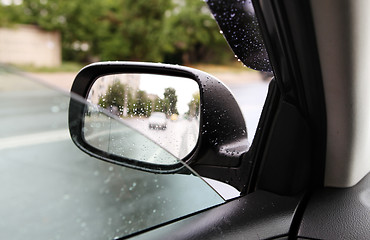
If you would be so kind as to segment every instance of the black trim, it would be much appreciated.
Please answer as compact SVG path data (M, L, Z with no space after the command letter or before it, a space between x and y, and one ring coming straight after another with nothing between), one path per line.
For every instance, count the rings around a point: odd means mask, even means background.
M311 157L309 160L312 167L310 176L310 183L312 187L319 186L323 187L326 151L326 109L319 57L317 48L312 16L309 1L269 0L255 0L254 2L257 16L267 47L277 83L281 92L282 99L288 103L293 105L306 121L310 131ZM285 141L282 137L279 141L283 142ZM292 144L287 141L286 144Z
M288 236L290 227L295 213L302 196L300 195L292 197L281 196L263 191L258 191L230 201L210 209L190 215L180 220L155 227L127 236L120 239L149 239L153 240L176 239L180 240L197 239L274 239Z
M250 149L248 153L244 157L243 161L251 162L252 166L251 169L252 173L248 174L249 178L247 182L248 184L243 190L241 194L247 194L256 191L257 177L259 172L262 164L262 160L265 149L266 144L273 121L273 117L276 113L280 97L280 93L275 79L272 79L270 83L267 96L261 115L257 128L254 140Z

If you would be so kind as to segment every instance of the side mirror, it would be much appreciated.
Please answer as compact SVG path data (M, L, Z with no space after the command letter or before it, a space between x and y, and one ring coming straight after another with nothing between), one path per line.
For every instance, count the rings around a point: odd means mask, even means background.
M210 75L194 69L173 65L149 63L127 62L104 62L89 65L82 69L76 77L71 90L72 94L77 94L78 98L71 98L69 110L69 127L71 136L75 144L82 150L94 157L121 165L146 171L158 173L171 173L178 172L183 169L184 163L204 169L208 167L229 168L240 166L241 155L248 150L249 146L245 122L241 112L233 96L226 86Z

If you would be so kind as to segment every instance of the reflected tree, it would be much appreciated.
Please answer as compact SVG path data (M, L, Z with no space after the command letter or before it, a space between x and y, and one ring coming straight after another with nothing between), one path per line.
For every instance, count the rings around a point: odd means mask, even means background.
M164 104L164 113L165 111L167 115L178 114L177 105L178 98L176 94L176 90L173 88L169 87L164 90L164 100L163 98Z
M164 103L163 99L162 99L158 97L157 97L154 102L154 112L164 112Z
M148 94L144 91L143 90L139 90L136 94L135 104L134 105L132 109L133 116L134 115L138 116L142 116L149 117L152 111L152 101L148 98Z
M188 104L189 109L187 113L186 114L190 117L194 117L199 115L200 109L200 94L199 92L192 94L192 99Z
M133 93L131 88L128 88L126 84L124 84L119 81L115 81L113 84L109 85L104 95L100 96L98 104L102 107L120 116L126 117L127 115L133 117L131 116L149 117L153 111L156 112L164 112L168 116L178 113L177 105L178 97L174 88L169 87L165 89L163 95L163 99L153 94L149 95L146 91L140 90L134 93Z
M125 97L126 85L121 83L120 81L114 81L112 85L109 85L107 90L105 94L99 97L99 101L98 103L101 107L106 108L111 108L116 107L119 111L120 113L123 112L123 108L125 104Z

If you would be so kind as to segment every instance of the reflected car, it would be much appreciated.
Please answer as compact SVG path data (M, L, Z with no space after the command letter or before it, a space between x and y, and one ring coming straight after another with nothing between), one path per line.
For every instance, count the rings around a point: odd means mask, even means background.
M152 129L160 129L165 130L167 127L167 121L166 114L162 112L153 112L149 118L148 120L149 128Z

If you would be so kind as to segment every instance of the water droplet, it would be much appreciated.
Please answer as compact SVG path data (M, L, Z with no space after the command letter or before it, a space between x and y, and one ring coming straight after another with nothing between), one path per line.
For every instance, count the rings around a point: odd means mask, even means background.
M56 113L60 111L60 110L59 106L54 106L52 107L51 108L51 112Z

